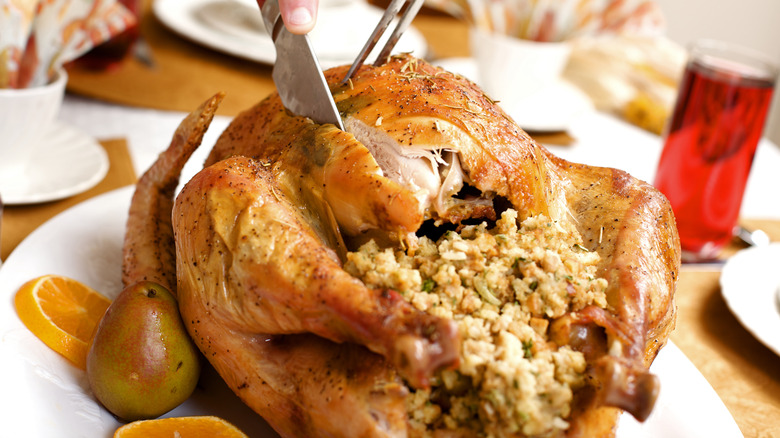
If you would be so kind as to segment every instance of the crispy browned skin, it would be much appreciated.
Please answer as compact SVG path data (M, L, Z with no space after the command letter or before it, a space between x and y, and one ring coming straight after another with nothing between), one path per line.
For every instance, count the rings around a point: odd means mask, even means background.
M155 281L174 293L176 289L176 275L175 250L171 220L174 193L177 187L182 169L192 154L200 144L205 133L213 118L224 94L218 93L203 103L185 118L178 127L168 148L138 180L129 210L123 249L122 281L125 286L144 280Z
M673 299L680 263L679 242L673 216L667 200L651 186L618 170L572 164L550 156L550 160L570 183L560 196L565 196L587 247L598 251L602 257L599 274L610 280L607 295L609 310L589 308L556 321L551 328L553 336L584 351L590 365L589 372L594 379L593 387L577 395L578 408L583 413L574 414L569 436L612 436L619 411L608 406L627 410L640 420L645 420L652 410L659 389L657 378L646 371L674 328L676 310ZM579 340L584 334L589 345L581 345ZM614 353L608 352L613 345L620 346Z
M417 201L411 193L399 184L382 176L381 170L368 150L351 135L330 125L318 125L303 117L291 117L285 112L278 98L269 100L236 118L218 141L207 160L207 166L231 156L244 156L259 160L271 169L280 189L286 191L289 196L315 210L312 223L331 216L339 222L338 226L356 232L371 228L381 228L402 233L415 231L424 220ZM320 233L324 239L333 239L326 234Z
M275 336L250 333L221 324L214 324L210 307L190 309L189 304L203 304L192 300L181 300L183 312L194 317L189 328L204 353L236 393L251 407L265 416L273 427L285 436L313 436L328 431L349 436L404 436L406 427L404 398L408 391L395 370L383 358L356 344L348 343L337 344L312 335ZM171 224L173 197L180 172L184 164L198 146L223 95L219 94L205 102L180 124L169 147L138 182L132 201L126 229L123 266L123 280L127 285L146 278L162 283L175 292L173 256L173 230ZM248 170L255 169L257 163L249 163Z
M194 341L235 393L260 414L283 436L404 436L406 425L404 396L408 393L395 369L381 357L354 343L334 343L322 337L290 334L311 331L330 338L378 345L373 338L414 342L426 326L436 334L436 319L415 314L393 291L371 291L339 269L333 252L322 244L270 178L268 169L250 159L235 157L210 166L190 181L177 200L174 221L178 239L180 308ZM272 336L263 333L288 334Z
M200 319L205 323L226 325L249 334L285 334L312 333L332 341L359 343L388 358L407 379L418 385L425 385L434 370L451 363L457 356L453 323L417 311L393 291L370 289L341 269L339 260L333 250L327 247L301 211L310 209L309 204L297 199L291 200L275 180L271 169L245 157L235 157L208 167L189 181L177 199L174 214L174 228L176 232L180 300L185 321Z
M408 391L394 369L381 357L356 344L345 343L337 344L312 335L287 335L283 336L253 335L201 319L190 327L194 339L212 340L201 344L204 354L235 393L251 408L262 415L282 437L342 436L347 437L403 437L406 432L406 413L404 407L404 398ZM202 309L183 310L190 314L210 317Z
M174 216L181 310L195 340L229 385L284 436L402 436L405 415L395 369L414 384L425 384L425 378L452 357L454 337L444 322L407 313L408 307L390 291L366 291L344 275L338 260L345 247L341 235L379 229L397 237L416 229L424 216L409 190L377 173L377 165L351 136L286 113L275 95L236 118L211 153L208 167L184 188L176 204ZM679 245L670 206L654 188L617 170L582 166L559 160L537 145L472 83L406 56L393 58L384 67L363 67L350 84L332 90L342 115L379 128L401 144L435 143L456 150L471 185L509 201L523 218L543 212L558 221L574 221L589 247L603 256L599 272L610 281L608 311L590 308L552 322L550 334L556 342L582 350L588 359L592 385L578 392L568 436L613 436L619 407L644 420L652 408L658 383L646 370L674 326L674 288L679 265ZM294 333L311 332L332 340L360 342L386 357L393 366L366 350ZM267 335L285 332L281 340L286 349L279 349ZM332 84L344 74L344 67L327 72ZM360 378L354 380L356 363L362 363ZM389 200L406 203L397 209ZM225 160L232 155L254 157ZM331 207L337 197L339 212ZM351 421L359 426L344 429Z

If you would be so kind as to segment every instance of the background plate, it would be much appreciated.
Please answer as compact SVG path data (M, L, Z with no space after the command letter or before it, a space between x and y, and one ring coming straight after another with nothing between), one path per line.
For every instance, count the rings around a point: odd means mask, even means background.
M497 100L499 106L503 108L523 130L536 133L566 131L576 118L586 112L594 112L594 106L589 97L577 87L564 79L560 79L548 87L540 90L517 102L501 101L497 96L490 96ZM478 67L474 58L447 58L438 60L431 63L454 73L458 73L478 84L479 80Z
M55 122L44 135L41 141L46 143L47 151L36 153L34 159L25 170L26 178L0 183L0 191L3 203L9 205L40 203L61 199L84 192L98 184L105 176L109 168L109 160L106 152L96 140L77 129L61 122Z
M758 339L777 354L780 355L780 305L777 294L780 287L780 243L773 243L767 246L749 248L740 251L730 258L723 267L720 279L721 291L725 301L740 323Z
M272 65L275 58L275 48L264 27L259 8L243 1L233 0L158 0L153 3L153 13L163 24L186 38L210 48L239 57ZM309 35L322 69L344 64L351 64L376 26L384 11L360 0L355 0L319 9L316 27ZM423 36L411 26L395 46L394 53L411 52L418 57L425 57L427 50L427 44ZM373 61L387 38L383 38L366 61Z

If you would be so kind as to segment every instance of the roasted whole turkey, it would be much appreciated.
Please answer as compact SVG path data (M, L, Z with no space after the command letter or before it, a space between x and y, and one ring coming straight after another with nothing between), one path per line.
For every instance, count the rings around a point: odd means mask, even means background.
M236 117L217 141L203 170L185 184L173 202L181 168L200 141L221 97L212 98L183 121L168 149L139 181L130 211L124 250L124 282L153 279L177 291L181 314L195 343L235 393L285 437L438 436L536 436L613 437L619 413L626 410L642 422L651 412L660 384L647 369L675 326L674 291L680 262L677 232L669 203L655 188L619 170L569 163L541 148L472 82L407 55L391 56L383 66L364 66L344 85L339 84L347 68L335 68L325 72L347 132L288 113L274 94Z

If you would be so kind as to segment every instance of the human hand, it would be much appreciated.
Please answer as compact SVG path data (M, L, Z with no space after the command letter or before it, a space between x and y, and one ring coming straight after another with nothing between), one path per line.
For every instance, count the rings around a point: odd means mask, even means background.
M319 0L279 0L279 6L282 18L286 28L293 34L306 34L312 30L316 22L316 17L318 8ZM256 0L260 8L264 4L265 0Z

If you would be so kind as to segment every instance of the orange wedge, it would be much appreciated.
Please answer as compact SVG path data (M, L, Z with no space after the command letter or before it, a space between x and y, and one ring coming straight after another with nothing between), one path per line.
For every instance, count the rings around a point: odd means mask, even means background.
M18 290L15 297L15 309L20 319L30 331L52 349L65 357L81 369L85 369L88 347L97 325L110 303L109 299L79 281L56 275L45 275L29 281Z
M177 417L148 420L140 420L126 424L115 431L114 438L171 438L175 437L186 438L249 438L241 430L225 420L215 416L193 416L189 417Z

